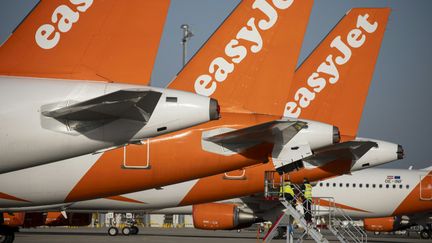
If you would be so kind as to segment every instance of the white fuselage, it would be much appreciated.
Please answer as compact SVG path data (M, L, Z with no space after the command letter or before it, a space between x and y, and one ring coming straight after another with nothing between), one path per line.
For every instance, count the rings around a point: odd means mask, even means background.
M346 175L318 182L313 188L313 197L328 197L333 198L336 203L340 205L347 214L351 217L357 218L380 217L391 216L400 205L419 184L425 176L429 176L430 171L426 170L387 169L368 169L353 173L352 175ZM420 200L420 194L415 194L415 200ZM430 201L431 209L432 211L432 201Z
M186 178L182 173L184 169L183 164L194 155L187 150L194 146L195 151L202 149L203 134L204 130L202 126L195 129L185 130L173 135L150 139L145 145L131 145L102 153L95 153L69 158L65 160L1 174L0 175L0 211L21 211L36 207L49 208L49 205L66 203L68 205L80 200L106 197L163 186L162 190L150 190L136 193L145 198L145 204L136 204L131 207L146 205L155 208L172 207L178 205L180 201L191 189L197 180L190 180L204 175L207 176L224 172L219 169L219 163L223 165L225 158L232 159L227 156L215 157L207 157L208 152L204 151L203 155L198 155L190 169L194 173ZM327 137L318 136L332 144L333 126L328 125ZM206 169L204 163L206 158L213 158L211 162L217 164ZM232 123L223 123L223 125L209 125L209 129L219 129ZM127 150L132 147L136 149L137 153L130 156ZM150 156L153 146L157 146L156 156ZM107 205L102 208L111 208L111 200L107 200ZM173 186L165 186L180 181L187 181ZM248 161L241 156L238 161ZM137 162L146 161L147 163L137 165ZM260 163L262 160L253 160L254 163ZM99 181L100 185L95 185L94 180ZM183 115L193 116L184 111ZM255 117L255 115L246 114L250 117ZM130 168L130 165L134 166L139 168ZM80 196L70 196L76 193ZM171 141L173 142L161 143L164 141ZM174 149L170 146L179 146ZM82 186L89 188L83 190ZM205 175L202 171L208 171ZM182 138L188 136L187 140ZM232 157L237 157L236 153ZM229 165L234 166L234 162Z
M345 213L354 218L382 217L391 216L397 208L408 196L419 183L421 178L429 175L430 171L424 170L383 169L373 168L354 172L350 175L341 176L318 182L313 188L313 196L319 198L321 197L326 199L331 198L340 206L342 205ZM67 206L68 210L85 212L92 211L100 211L104 212L111 211L123 212L136 211L146 211L150 212L155 210L159 213L192 213L192 206L176 207L182 200L188 191L196 184L198 180L193 180L186 182L167 186L157 190L155 189L121 195L127 198L135 200L142 203L124 202L108 199L100 199L77 202ZM241 203L241 199L225 200L224 202L230 202ZM259 200L256 204L264 204L269 202L264 200ZM387 179L391 177L401 179ZM430 210L432 210L432 202Z
M0 131L0 173L26 168L91 153L111 147L124 145L130 142L163 134L209 121L209 98L186 92L135 85L102 82L10 77L0 75L0 118L1 122ZM45 107L55 104L65 107L72 104L88 100L117 91L130 89L137 90L152 90L162 94L148 122L144 124L138 121L126 119L118 119L91 130L83 132L73 130L65 124L53 118L44 116L40 113ZM177 97L177 102L166 102L166 97ZM167 128L160 131L160 127Z
M352 216L363 215L367 214L380 216L378 215L388 215L411 191L419 182L420 175L426 175L429 171L418 170L412 171L408 170L386 169L364 169L366 170L352 172L352 175L346 175L337 177L317 183L313 188L313 197L330 197L334 198L335 202L345 204L353 207L357 207L369 212L347 211ZM132 193L122 195L123 197L143 203L137 203L107 199L105 198L76 202L67 207L69 210L84 211L150 211L173 207L177 207L199 180L192 180L185 182L171 185L156 189L148 190ZM396 189L385 188L383 176L394 174L404 179L399 183L386 183L390 185L398 185ZM373 194L384 201L386 205L381 208L376 207L375 203L368 200L358 200L359 198L368 197L369 193ZM363 179L362 188L343 187L338 189L338 184L354 183L359 184ZM369 190L367 190L365 183L369 183ZM378 185L373 191L372 184ZM383 188L379 188L379 181L383 186ZM332 187L335 182L337 187ZM330 187L326 187L327 183L329 183ZM402 190L398 186L403 185ZM177 212L174 208L173 212ZM182 207L181 212L184 212Z

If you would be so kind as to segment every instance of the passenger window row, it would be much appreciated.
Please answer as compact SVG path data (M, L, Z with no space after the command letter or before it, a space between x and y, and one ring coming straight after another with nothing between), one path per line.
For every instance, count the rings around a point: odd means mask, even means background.
M395 188L403 189L404 187L402 184L378 184L374 184L364 183L366 184L361 183L355 184L357 183L326 183L320 182L319 185L321 187L339 187L341 188L345 186L347 188L357 188L355 187L362 188L384 188L382 187L389 188ZM409 189L410 186L409 185L405 185L405 188L408 189Z

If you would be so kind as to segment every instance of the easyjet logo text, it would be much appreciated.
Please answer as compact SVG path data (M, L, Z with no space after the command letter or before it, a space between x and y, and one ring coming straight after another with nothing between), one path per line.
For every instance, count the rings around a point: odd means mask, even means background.
M44 24L38 28L35 34L35 39L38 46L44 49L50 49L56 46L60 40L61 33L65 33L69 31L72 27L79 19L80 12L82 13L86 11L92 4L94 0L70 0L70 2L77 11L72 10L68 5L61 5L56 8L52 14L51 19L52 24Z
M357 16L356 28L351 29L345 38L346 42L343 41L340 35L333 39L330 45L331 48L334 48L338 51L339 55L335 55L329 54L323 62L318 66L317 70L310 75L307 80L307 86L301 87L294 93L294 101L287 102L284 113L284 116L296 118L300 116L302 110L308 107L315 98L317 94L324 90L328 83L333 84L337 83L339 79L339 74L338 67L346 64L350 59L352 55L352 48L360 48L365 42L367 38L365 32L370 34L376 31L378 24L377 22L371 23L368 20L369 14Z
M206 96L210 96L216 91L218 83L221 83L226 80L230 73L234 72L236 65L241 63L248 55L248 51L255 53L260 52L263 46L263 41L259 30L264 31L272 28L277 21L278 15L276 9L284 10L292 6L293 0L272 0L272 4L268 3L267 0L255 0L252 5L252 9L257 9L264 13L266 19L261 19L257 20L253 17L249 18L245 26L242 27L237 33L235 38L231 39L229 43L225 47L224 52L225 56L220 56L213 59L210 64L208 69L208 73L200 75L195 81L194 87L196 93ZM245 44L249 44L250 46L249 50L248 49Z

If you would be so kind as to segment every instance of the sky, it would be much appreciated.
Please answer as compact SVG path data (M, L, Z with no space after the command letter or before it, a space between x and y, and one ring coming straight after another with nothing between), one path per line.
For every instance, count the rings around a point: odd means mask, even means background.
M391 7L392 11L384 38L367 99L359 129L358 136L385 140L403 145L406 153L406 159L382 166L394 168L407 168L412 164L416 169L432 166L432 160L429 153L432 143L432 78L430 73L432 69L432 29L430 25L432 21L432 1L426 0L405 1L401 0L315 0L314 5L298 63L302 62L348 10L354 7ZM152 76L152 85L162 87L168 84L181 68L182 62L181 35L180 24L189 24L194 34L188 44L188 59L194 54L240 1L236 0L171 0L169 12ZM16 26L38 0L0 0L0 43L6 40Z

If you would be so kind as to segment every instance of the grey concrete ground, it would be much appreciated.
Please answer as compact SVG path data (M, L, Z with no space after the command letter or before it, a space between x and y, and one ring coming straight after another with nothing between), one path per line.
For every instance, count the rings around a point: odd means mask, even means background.
M106 228L101 228L97 229L91 228L40 228L36 229L24 229L21 233L17 233L15 243L76 243L109 243L120 242L124 243L131 242L135 243L140 242L171 243L194 242L203 242L207 243L220 242L232 242L241 243L262 242L256 238L256 232L252 231L243 231L239 233L235 231L205 231L193 229L172 229L150 228L140 228L139 235L129 236L125 236L119 235L112 238L106 234ZM368 239L368 242L378 243L385 242L431 242L431 241L419 239L417 235L412 237L388 235L376 236L371 235ZM338 242L334 237L327 237L332 242ZM274 240L274 242L285 242L285 240ZM314 242L309 239L304 242ZM328 232L323 233L328 236Z

